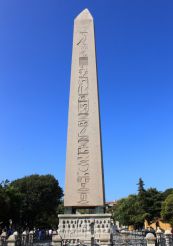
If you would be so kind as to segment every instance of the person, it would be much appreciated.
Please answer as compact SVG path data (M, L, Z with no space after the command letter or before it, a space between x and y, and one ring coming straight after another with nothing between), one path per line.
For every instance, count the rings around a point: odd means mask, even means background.
M150 232L153 233L153 234L156 238L156 233L154 229L152 228L150 228Z
M146 238L146 236L150 231L150 227L147 227L144 231L144 235Z
M37 228L35 234L38 241L39 239L39 228Z
M8 237L13 234L13 229L10 227L7 231L7 233Z
M49 229L48 233L50 238L52 237L52 229Z
M41 240L42 238L42 232L41 228L38 232L38 239Z

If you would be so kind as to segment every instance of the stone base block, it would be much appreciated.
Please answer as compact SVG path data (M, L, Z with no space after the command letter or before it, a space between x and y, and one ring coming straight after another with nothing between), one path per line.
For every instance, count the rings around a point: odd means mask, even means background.
M63 241L68 241L71 245L75 245L81 243L81 244L90 246L93 245L106 245L104 246L112 245L112 223L111 214L66 214L62 215L62 214L58 216L59 218L59 225L58 232L61 237L62 237Z

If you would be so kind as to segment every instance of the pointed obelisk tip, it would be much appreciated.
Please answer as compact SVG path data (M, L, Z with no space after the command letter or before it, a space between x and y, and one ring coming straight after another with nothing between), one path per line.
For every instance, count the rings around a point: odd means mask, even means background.
M87 8L83 10L75 19L75 21L80 20L88 20L86 19L90 20L93 20L93 18L91 14Z

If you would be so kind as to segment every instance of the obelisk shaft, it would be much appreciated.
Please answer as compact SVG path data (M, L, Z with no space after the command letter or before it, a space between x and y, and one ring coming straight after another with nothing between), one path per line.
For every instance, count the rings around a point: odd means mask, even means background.
M95 207L104 205L104 183L103 176L102 157L101 138L100 129L99 108L96 61L95 47L94 30L93 18L87 9L86 9L75 19L74 24L73 49L72 60L70 94L69 108L68 129L67 148L66 165L66 179L64 203L65 207Z

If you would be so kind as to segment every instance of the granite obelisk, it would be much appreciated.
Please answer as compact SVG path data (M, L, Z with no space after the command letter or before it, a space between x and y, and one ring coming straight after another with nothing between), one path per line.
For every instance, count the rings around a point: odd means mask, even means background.
M68 241L70 245L85 245L89 246L94 245L99 245L112 246L111 226L112 227L111 215L104 213L104 185L102 161L102 151L100 126L97 75L94 30L93 18L87 8L77 16L74 22L73 48L71 74L70 95L69 108L68 129L67 146L66 169L66 179L64 204L65 208L65 214L58 214L59 220L58 232L60 237L64 242Z
M96 60L95 47L94 26L93 19L89 11L86 9L78 15L74 21L73 47L71 71L70 96L69 105L68 128L67 145L66 168L66 178L65 191L64 206L73 208L84 207L104 207L104 184L102 160L102 151L100 126L99 105L98 92L97 73Z

